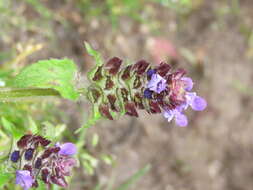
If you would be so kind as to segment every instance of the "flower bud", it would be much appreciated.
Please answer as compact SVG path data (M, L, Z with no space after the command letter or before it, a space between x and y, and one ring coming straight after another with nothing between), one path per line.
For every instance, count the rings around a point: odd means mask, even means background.
M33 148L30 148L26 150L25 155L25 159L28 160L32 160L33 156L34 150Z
M11 154L11 158L10 158L12 162L17 162L19 160L20 156L20 151L15 151Z

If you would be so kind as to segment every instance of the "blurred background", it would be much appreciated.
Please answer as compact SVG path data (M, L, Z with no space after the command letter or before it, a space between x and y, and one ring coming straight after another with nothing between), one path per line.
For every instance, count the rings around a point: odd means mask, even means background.
M251 163L253 159L253 119L252 115L253 109L253 0L247 0L0 0L0 63L17 71L24 66L40 59L59 58L67 57L73 59L78 64L82 77L94 64L94 60L85 52L84 41L88 42L103 55L105 61L114 56L135 62L142 58L156 64L164 60L178 67L184 67L195 82L195 91L207 100L208 108L202 112L187 111L190 121L188 128L177 128L173 122L169 123L160 115L149 115L145 112L139 112L141 116L137 119L125 116L116 121L102 120L96 126L89 129L85 147L94 158L102 155L104 162L98 162L94 159L90 159L91 165L97 168L93 169L88 165L77 170L69 188L73 190L92 190L99 185L103 189L109 189L108 185L115 188L139 169L150 163L152 169L133 186L133 190L253 190L253 167ZM67 101L59 102L59 109L69 117L61 117L52 110L48 111L50 118L54 113L61 121L67 122L69 133L80 126L84 119L88 103L80 102L75 105ZM94 141L94 134L96 139L100 139L96 146L88 142Z

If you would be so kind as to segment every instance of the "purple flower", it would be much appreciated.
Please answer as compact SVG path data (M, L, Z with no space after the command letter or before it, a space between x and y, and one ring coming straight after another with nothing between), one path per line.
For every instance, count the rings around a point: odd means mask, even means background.
M201 111L205 109L207 105L206 101L202 98L198 96L197 96L195 92L186 92L186 96L185 94L186 99L185 103L181 104L183 105L178 106L174 109L171 109L165 110L164 115L164 117L168 119L168 123L169 122L174 118L175 118L176 124L181 127L183 127L187 126L188 122L187 118L182 112L190 106L191 106L192 109L196 111Z
M176 108L172 110L166 110L164 113L164 117L168 119L168 123L169 122L174 118L175 118L176 124L181 127L186 127L188 125L188 121L187 117L183 114L179 108Z
M186 98L186 102L184 106L185 108L183 109L187 109L188 106L191 106L192 109L196 111L201 111L205 109L207 105L207 104L206 100L199 96L197 96L195 92L187 92L185 96Z
M75 166L77 162L75 158L72 157L72 155L76 154L77 150L76 146L72 143L66 143L62 144L58 143L54 146L47 147L51 142L43 137L35 135L25 135L17 142L18 150L15 150L10 156L10 160L15 163L19 161L19 164L14 164L19 167L16 171L16 184L20 185L24 190L28 190L32 187L38 187L38 181L37 183L38 176L41 176L42 181L48 185L55 184L65 187L67 186L67 181L65 180L65 176L70 176L71 169ZM22 154L20 153L22 150Z
M24 190L27 190L32 187L33 181L34 181L30 174L30 171L26 170L17 170L16 173L16 184L20 185Z
M194 82L193 84L193 82L191 78L187 77L182 77L181 80L184 81L185 85L184 89L187 91L188 91L192 90Z
M146 89L144 91L144 97L150 99L152 98L152 93L154 92L150 91L152 90Z
M157 93L161 93L162 91L166 90L166 80L158 74L153 74L150 81L148 82L147 87L148 88L153 91Z
M76 154L77 150L76 146L72 143L65 143L59 146L60 148L59 154L62 155L70 156Z
M150 77L157 72L156 71L155 69L149 69L147 72L147 76Z

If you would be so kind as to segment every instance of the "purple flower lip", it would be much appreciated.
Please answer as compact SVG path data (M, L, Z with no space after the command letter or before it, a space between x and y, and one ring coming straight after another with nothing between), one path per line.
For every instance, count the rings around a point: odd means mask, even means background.
M174 109L170 110L165 110L164 115L164 117L168 119L168 123L169 122L174 118L175 118L176 124L181 127L186 127L188 124L188 120L186 116L182 112L190 106L191 106L193 110L197 111L201 111L205 109L207 105L207 102L202 98L198 96L197 96L195 92L187 92L185 96L186 96L186 102L183 104L179 106Z
M198 111L202 111L206 108L207 104L206 100L199 96L197 96L195 92L187 92L186 95L186 102L184 106L186 110L188 106L191 106L193 110Z
M77 149L75 145L72 143L65 143L59 146L60 148L59 154L62 155L72 156L73 155L77 153Z
M165 90L166 90L166 80L158 74L153 74L150 81L148 82L147 87L149 89L152 91L153 91L159 94L160 93Z
M181 113L179 109L176 108L172 110L166 110L164 113L164 117L168 119L168 123L169 122L174 118L175 118L176 124L181 127L186 127L188 125L188 121L187 117L183 114Z
M187 77L182 77L181 80L185 82L185 90L188 91L192 90L194 84L191 78Z
M17 170L16 173L16 184L21 186L24 189L22 190L27 190L31 188L34 181L30 174L30 171L26 170Z

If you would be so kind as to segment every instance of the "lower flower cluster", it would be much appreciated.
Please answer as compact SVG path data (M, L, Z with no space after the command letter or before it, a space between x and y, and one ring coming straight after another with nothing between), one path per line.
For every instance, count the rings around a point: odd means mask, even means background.
M52 143L50 141L41 136L28 134L30 135L25 135L17 142L17 146L15 150L10 154L10 159L16 169L16 184L20 185L24 190L27 190L33 187L35 188L38 187L38 179L42 180L50 189L51 184L55 184L63 187L67 187L67 183L64 176L70 176L71 169L75 166L77 162L75 158L71 157L77 152L76 146L72 143L56 144L52 146L48 146Z

